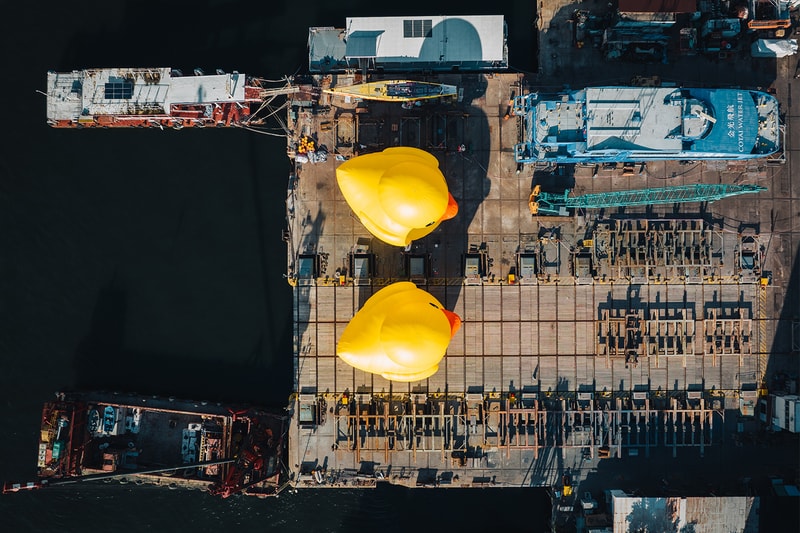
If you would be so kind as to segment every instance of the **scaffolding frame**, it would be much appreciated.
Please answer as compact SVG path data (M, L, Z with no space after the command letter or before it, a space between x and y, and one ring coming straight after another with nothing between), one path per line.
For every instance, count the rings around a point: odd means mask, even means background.
M621 457L625 450L643 450L648 457L651 448L662 447L672 448L675 457L679 448L698 447L701 455L720 438L714 435L714 417L724 422L723 399L690 392L668 397L661 393L653 400L650 392L639 391L616 395L581 392L560 394L530 393L517 397L515 393L485 395L472 393L433 397L422 394L399 395L388 398L373 398L370 394L356 395L356 401L338 404L333 419L337 429L336 448L354 452L356 462L360 462L362 452L383 452L386 463L391 464L394 453L410 452L415 462L421 453L439 453L444 461L448 453L463 467L470 461L479 468L486 449L504 450L507 458L512 450L532 450L536 459L543 448L563 448L582 449L590 458L600 455Z

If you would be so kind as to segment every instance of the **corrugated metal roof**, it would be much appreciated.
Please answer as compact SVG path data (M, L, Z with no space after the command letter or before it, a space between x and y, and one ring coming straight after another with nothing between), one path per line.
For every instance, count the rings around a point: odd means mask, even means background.
M615 533L633 531L646 527L648 531L668 530L667 526L677 526L678 530L691 524L697 533L728 533L734 531L745 533L756 533L758 529L758 514L759 500L755 497L705 497L663 498L657 497L645 498L613 495L613 529Z
M385 33L381 30L373 31L360 31L350 32L347 37L345 57L350 58L373 58L377 57L378 51L378 44L382 34Z
M745 533L754 533L758 531L758 498L750 497L692 497L686 499L686 524L696 524L695 531L706 533L728 533L734 531Z
M317 71L326 72L348 68L348 63L345 57L346 49L345 37L346 33L343 28L323 27L311 27L309 30L308 45L309 49L309 69L313 72Z
M502 15L487 15L483 16L371 17L362 17L347 18L346 27L348 38L366 32L381 32L380 39L376 40L375 56L380 62L381 58L393 59L402 58L407 61L438 62L481 61L485 62L505 60L505 23ZM418 28L413 22L418 22L420 28L430 28L430 31L409 31L409 27ZM348 57L350 51L348 41Z

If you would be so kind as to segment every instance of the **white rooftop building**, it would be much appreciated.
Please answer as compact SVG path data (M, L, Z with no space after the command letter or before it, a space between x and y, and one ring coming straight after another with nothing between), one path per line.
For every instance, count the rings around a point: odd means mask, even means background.
M327 28L309 28L309 67L312 72L337 71L351 69L395 71L434 70L494 70L507 68L508 64L506 23L502 15L479 15L473 16L361 17L347 17L345 29Z

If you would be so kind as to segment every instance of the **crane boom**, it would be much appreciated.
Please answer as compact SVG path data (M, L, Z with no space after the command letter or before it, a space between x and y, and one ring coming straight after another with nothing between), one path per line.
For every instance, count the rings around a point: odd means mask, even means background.
M529 198L529 207L532 214L549 215L566 215L569 209L594 209L614 207L693 202L709 202L736 195L754 193L766 190L766 188L758 185L710 184L695 184L655 188L617 191L569 196L570 190L565 190L563 194L542 192L539 185L535 186Z

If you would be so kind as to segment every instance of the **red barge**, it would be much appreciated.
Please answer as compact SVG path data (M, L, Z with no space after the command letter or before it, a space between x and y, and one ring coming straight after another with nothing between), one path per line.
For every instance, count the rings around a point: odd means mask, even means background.
M3 488L4 493L64 484L92 481L117 481L121 483L148 484L206 490L215 495L226 497L239 493L263 497L276 495L287 483L286 456L288 417L248 407L147 396L95 392L91 393L58 393L55 400L44 404L38 450L38 480L30 483L6 483Z

